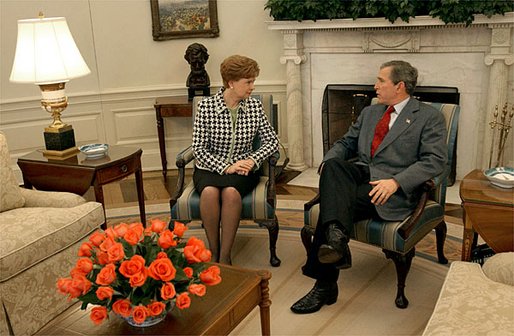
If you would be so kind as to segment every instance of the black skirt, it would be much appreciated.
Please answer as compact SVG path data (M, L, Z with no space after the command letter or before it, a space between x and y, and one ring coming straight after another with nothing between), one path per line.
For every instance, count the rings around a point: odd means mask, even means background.
M259 175L255 172L250 172L247 176L243 175L233 174L221 175L207 170L195 168L193 176L193 182L196 189L200 195L204 188L208 186L212 186L220 188L231 187L236 188L242 197L243 197L254 189L257 185L259 181Z

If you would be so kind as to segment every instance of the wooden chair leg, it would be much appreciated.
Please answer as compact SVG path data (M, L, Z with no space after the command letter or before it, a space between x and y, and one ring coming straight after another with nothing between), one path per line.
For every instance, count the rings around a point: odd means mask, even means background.
M414 247L404 255L393 251L383 250L384 253L388 259L392 259L395 264L397 275L397 295L395 301L396 306L402 309L407 308L409 302L404 293L406 278L411 266L412 260L415 254L415 249Z
M312 239L313 235L311 231L305 227L303 227L300 232L301 238L303 244L307 254L309 253L307 252L311 249L312 243Z
M279 227L278 223L278 219L275 215L275 219L273 221L259 222L257 223L261 226L265 226L268 229L269 235L270 262L273 267L277 267L281 265L281 260L277 257L276 252L276 243L278 239Z
M436 244L437 248L438 262L441 264L447 264L449 260L445 257L444 252L444 247L447 231L447 227L445 221L443 220L439 225L435 227L436 235Z

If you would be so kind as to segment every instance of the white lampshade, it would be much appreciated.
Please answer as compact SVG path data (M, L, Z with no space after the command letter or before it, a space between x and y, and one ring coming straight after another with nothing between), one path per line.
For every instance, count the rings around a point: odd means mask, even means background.
M70 79L80 77L89 74L90 70L81 55L74 41L64 17L59 17L55 18L45 18L18 20L18 34L15 57L11 74L10 81L21 83L49 84L53 83L66 82Z

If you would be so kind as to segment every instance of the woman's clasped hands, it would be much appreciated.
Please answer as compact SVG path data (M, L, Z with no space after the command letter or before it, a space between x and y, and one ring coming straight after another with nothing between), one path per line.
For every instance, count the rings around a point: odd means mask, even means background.
M246 159L244 160L240 160L234 163L225 170L226 175L227 174L231 174L248 175L249 173L253 168L255 164L255 162L251 159Z

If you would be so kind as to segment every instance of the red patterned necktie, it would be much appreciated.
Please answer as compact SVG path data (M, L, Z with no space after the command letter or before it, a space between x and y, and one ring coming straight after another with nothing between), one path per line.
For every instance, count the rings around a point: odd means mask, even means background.
M395 112L394 106L389 106L384 114L376 126L374 136L371 147L371 157L373 157L376 150L388 132L389 130L389 123L391 118L391 114L394 110Z

